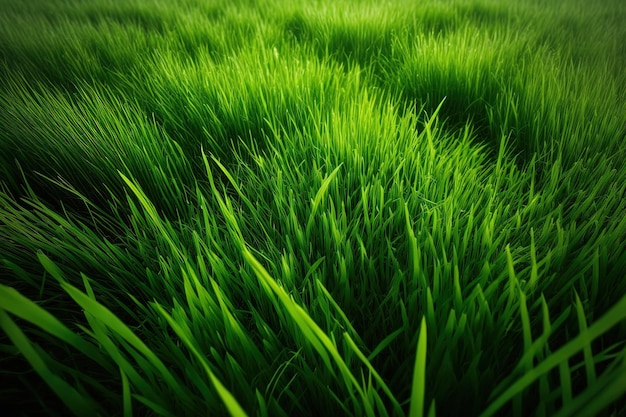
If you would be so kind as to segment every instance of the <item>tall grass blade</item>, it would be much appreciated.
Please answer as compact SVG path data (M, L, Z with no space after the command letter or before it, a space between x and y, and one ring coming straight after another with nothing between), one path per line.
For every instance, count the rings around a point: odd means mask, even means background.
M417 347L412 381L411 396L409 414L410 417L420 417L424 416L425 408L426 370L427 339L426 328L426 321L424 316L421 322L419 337Z

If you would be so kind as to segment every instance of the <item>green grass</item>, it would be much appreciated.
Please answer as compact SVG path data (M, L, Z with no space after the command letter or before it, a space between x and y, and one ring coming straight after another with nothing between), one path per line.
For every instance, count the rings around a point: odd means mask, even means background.
M363 416L626 416L626 72L626 6L619 0L597 3L570 0L551 5L541 1L340 1L68 0L0 1L0 391L0 402L15 415L292 416L342 415Z

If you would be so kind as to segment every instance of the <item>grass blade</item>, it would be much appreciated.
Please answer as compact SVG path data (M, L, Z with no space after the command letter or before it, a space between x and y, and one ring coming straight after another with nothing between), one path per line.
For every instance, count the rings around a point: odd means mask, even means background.
M426 321L424 316L422 319L416 353L413 376L411 394L411 400L410 404L409 417L424 417L425 408L426 369L427 339Z

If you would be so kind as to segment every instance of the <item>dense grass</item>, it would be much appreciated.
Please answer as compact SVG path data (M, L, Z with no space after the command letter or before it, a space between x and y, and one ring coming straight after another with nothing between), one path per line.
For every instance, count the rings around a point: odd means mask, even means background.
M626 72L626 5L618 0L597 3L570 0L554 5L537 0L503 2L486 0L357 2L90 0L0 1L0 399L16 415L259 415L561 416L626 415Z

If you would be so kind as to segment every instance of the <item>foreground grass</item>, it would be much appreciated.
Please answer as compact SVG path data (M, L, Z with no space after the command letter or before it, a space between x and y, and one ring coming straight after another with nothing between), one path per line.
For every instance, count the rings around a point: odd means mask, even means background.
M626 384L626 176L625 163L626 99L624 5L616 1L594 6L573 0L549 9L531 0L504 5L494 1L393 3L286 2L113 1L0 2L0 298L1 402L25 415L283 415L560 415L624 415Z

